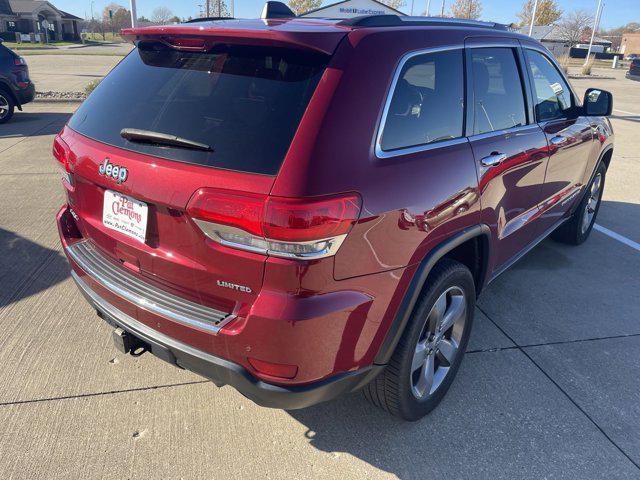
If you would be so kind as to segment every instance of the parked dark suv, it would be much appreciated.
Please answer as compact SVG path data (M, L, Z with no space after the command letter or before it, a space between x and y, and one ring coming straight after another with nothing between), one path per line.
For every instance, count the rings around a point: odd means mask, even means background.
M375 404L409 421L421 418L442 399L458 370L471 331L475 300L486 285L549 234L566 243L581 244L592 230L612 153L611 94L591 88L581 103L549 52L536 41L495 24L417 17L379 16L340 20L290 18L214 21L127 30L123 34L138 45L98 86L55 140L54 153L61 166L68 200L57 216L62 242L78 286L100 316L115 328L114 337L120 350L137 354L146 350L171 363L232 387L261 405L289 409L301 408L359 389Z
M32 101L35 94L35 88L29 77L29 72L25 59L3 45L0 39L0 124L8 122L14 114L15 107L21 110L23 105Z
M632 79L636 80L640 80L640 58L633 58L630 63L628 72L626 73L626 77Z

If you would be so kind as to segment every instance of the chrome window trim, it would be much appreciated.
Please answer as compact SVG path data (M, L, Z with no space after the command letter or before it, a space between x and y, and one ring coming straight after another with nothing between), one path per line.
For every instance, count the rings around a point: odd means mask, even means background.
M437 142L399 148L391 150L383 150L381 146L381 142L390 106L400 75L405 64L411 59L417 56L434 53L457 50L464 52L465 44L456 44L417 50L406 53L400 60L395 70L391 84L387 94L381 119L377 131L375 142L375 154L378 159L383 159L426 151L436 148L446 147L459 144L467 141L467 138L463 135L454 139L446 140ZM463 89L466 88L463 84Z
M522 97L525 110L526 123L527 124L478 134L473 134L466 136L471 140L487 138L497 135L507 134L513 132L517 132L528 127L538 126L534 119L530 118L528 92L529 76L525 66L520 65L520 59L516 57L516 67L518 76L521 80L522 93ZM508 48L520 50L521 46L517 39L515 44L485 43L471 45L467 45L466 48ZM473 78L471 84L473 90ZM475 109L475 102L472 108ZM476 111L472 109L472 114Z
M495 136L512 134L516 134L521 131L532 130L539 131L540 127L535 123L533 123L505 129L497 130L489 132L485 132L480 134L471 135L467 137L470 141L480 140L490 138Z

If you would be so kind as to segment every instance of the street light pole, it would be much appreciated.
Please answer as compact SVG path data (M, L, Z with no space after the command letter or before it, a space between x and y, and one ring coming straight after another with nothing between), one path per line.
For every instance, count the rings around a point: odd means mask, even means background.
M441 11L441 17L444 17L445 4L445 0L442 0Z
M595 33L598 28L599 23L602 12L603 5L602 0L598 0L598 5L596 14L594 18L594 23L592 31L589 45L587 53L584 64L585 66L588 64L590 56L595 35Z
M430 16L430 6L431 0L427 0L426 7L426 15L427 17Z
M130 0L131 23L132 28L136 28L138 23L137 20L137 13L136 0Z
M536 14L537 12L538 0L535 0L530 25L529 31L529 35L531 38L535 20Z

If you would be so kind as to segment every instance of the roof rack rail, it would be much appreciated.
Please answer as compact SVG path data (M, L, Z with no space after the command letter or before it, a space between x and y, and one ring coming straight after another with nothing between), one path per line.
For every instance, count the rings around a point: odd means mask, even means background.
M262 11L261 19L273 19L292 18L296 17L295 13L285 4L279 1L268 0L265 4Z
M205 22L209 21L228 20L233 20L236 18L232 17L202 17L198 18L194 18L183 23L190 23Z
M472 27L502 30L508 30L508 26L498 23L477 21L475 20L437 17L406 16L392 15L367 15L346 19L337 23L340 25L356 27L387 27L410 26L468 26Z

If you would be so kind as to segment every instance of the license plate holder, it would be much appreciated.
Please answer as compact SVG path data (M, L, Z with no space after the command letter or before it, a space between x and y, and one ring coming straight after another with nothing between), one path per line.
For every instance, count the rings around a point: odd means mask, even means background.
M103 212L102 221L104 226L110 229L117 231L142 243L146 242L146 234L148 219L148 205L145 203L121 193L109 190L105 190L104 195Z

